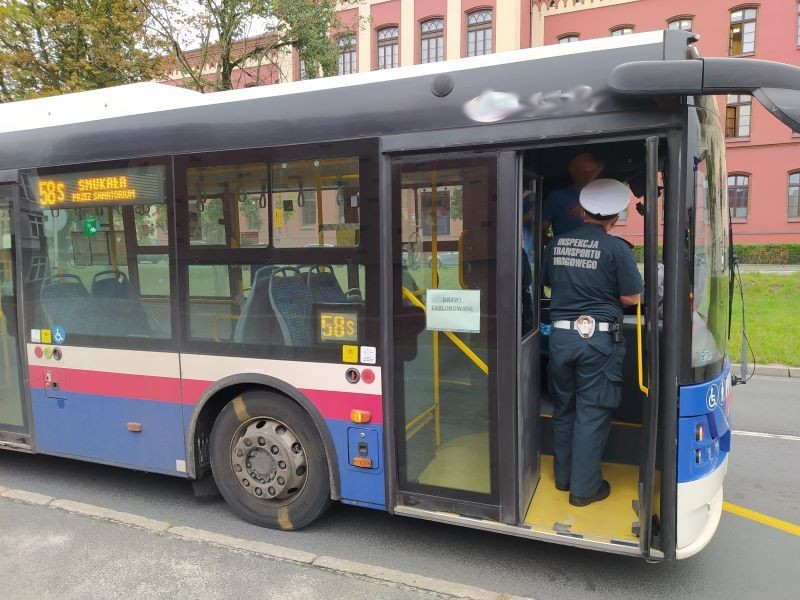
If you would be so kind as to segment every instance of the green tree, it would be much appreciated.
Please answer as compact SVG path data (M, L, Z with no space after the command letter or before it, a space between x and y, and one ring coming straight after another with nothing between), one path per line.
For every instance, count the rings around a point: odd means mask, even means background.
M0 0L0 102L100 88L151 79L160 74L160 60L150 49L150 42L144 28L149 0Z
M164 53L169 57L185 86L203 92L233 89L236 69L248 68L254 79L249 84L256 85L264 83L258 79L261 67L267 65L280 68L281 57L294 48L304 62L308 77L333 75L338 72L338 37L352 32L352 28L344 25L338 16L341 9L359 5L359 0L198 0L190 5L172 0L154 0L144 3L149 13L148 32L159 40Z

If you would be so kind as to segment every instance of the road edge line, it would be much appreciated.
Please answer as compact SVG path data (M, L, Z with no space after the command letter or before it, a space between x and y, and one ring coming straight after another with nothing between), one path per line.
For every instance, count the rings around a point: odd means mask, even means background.
M783 520L725 501L722 509L729 513L779 530L794 536L800 536L800 525Z
M80 502L56 498L43 494L0 486L0 497L23 503L51 508L93 519L136 528L153 533L178 539L241 551L272 559L283 560L323 570L370 579L379 583L400 585L408 588L466 600L535 600L531 597L522 597L488 590L464 584L350 560L321 555L274 544L230 536L196 528L175 525L151 518Z

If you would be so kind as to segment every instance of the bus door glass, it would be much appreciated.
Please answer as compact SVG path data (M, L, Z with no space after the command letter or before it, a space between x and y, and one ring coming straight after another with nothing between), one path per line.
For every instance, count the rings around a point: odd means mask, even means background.
M25 414L20 382L20 360L17 334L15 268L15 243L13 209L14 185L0 185L0 293L2 294L0 308L0 430L16 432L25 431Z
M398 455L401 504L497 518L497 399L495 372L497 343L496 326L496 157L449 159L397 164L393 170L394 252L394 339L395 361L394 401L397 421Z

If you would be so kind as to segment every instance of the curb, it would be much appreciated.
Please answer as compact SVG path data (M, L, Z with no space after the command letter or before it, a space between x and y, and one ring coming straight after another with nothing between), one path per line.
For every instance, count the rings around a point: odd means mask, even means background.
M800 367L790 367L786 365L756 365L753 375L776 377L796 378L800 378ZM737 374L742 365L731 363L731 373ZM748 372L752 367L748 366Z
M333 572L370 579L381 583L397 585L454 598L469 600L534 600L527 598L489 591L476 587L373 565L322 555L257 541L240 538L184 526L174 526L167 522L84 503L55 498L43 494L0 486L0 497L23 503L56 509L86 517L133 527L161 535L241 551L271 559L283 560Z

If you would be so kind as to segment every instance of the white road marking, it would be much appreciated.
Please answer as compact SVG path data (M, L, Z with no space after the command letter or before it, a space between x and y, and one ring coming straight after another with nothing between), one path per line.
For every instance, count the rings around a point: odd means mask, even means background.
M731 430L734 435L772 439L792 441L800 441L800 436L784 434L776 434L760 432L739 430Z

